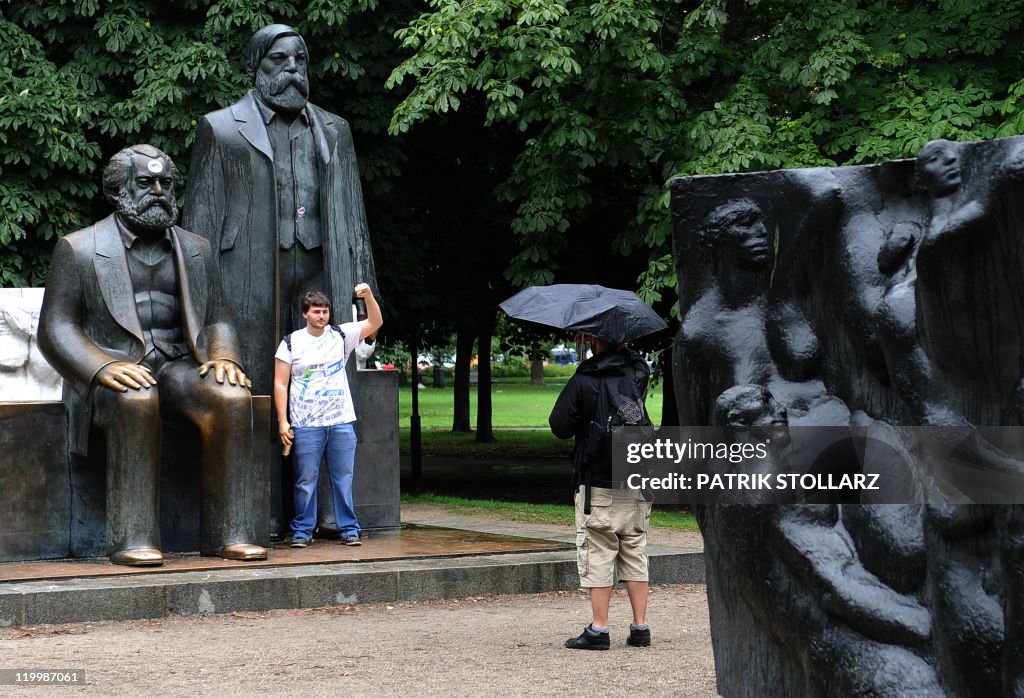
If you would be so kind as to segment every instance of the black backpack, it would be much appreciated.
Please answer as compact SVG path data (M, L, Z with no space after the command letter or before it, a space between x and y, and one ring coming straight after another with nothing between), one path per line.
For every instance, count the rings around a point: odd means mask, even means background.
M623 376L605 377L601 379L594 413L591 419L577 466L578 472L574 474L574 485L586 484L584 514L590 514L591 492L591 463L610 457L615 434L626 427L648 427L653 434L653 424L647 412L645 404L646 390L642 390L636 385L634 369L630 368Z

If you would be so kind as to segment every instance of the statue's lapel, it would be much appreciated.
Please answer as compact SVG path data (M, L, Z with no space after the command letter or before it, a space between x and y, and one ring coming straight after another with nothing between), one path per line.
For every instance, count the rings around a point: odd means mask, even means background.
M232 113L236 121L240 122L239 132L246 141L256 149L265 155L269 160L273 161L273 151L266 128L259 110L256 104L254 95L251 91L245 98L232 107Z
M178 228L174 227L170 231L181 292L180 296L183 304L182 312L186 327L186 334L191 348L196 354L196 344L206 313L206 297L204 291L207 287L206 271L200 251L185 244Z
M319 157L319 162L325 166L330 162L332 154L335 150L337 139L336 130L333 126L333 118L329 113L319 109L308 103L306 110L314 136Z
M94 258L94 265L100 291L106 306L115 321L144 345L143 334L135 302L133 288L129 272L125 248L120 236L115 218L111 216L96 227L94 235L96 254Z

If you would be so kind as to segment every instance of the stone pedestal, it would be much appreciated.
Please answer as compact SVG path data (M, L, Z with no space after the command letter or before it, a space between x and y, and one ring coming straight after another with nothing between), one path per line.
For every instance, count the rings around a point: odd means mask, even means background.
M72 493L66 456L67 450L66 413L62 402L38 402L17 404L0 404L0 523L0 562L67 557L70 550Z
M0 562L105 555L105 455L99 447L86 459L68 459L66 413L62 402L0 403ZM355 403L360 417L354 494L361 523L366 528L387 528L400 526L397 375L393 372L361 372ZM199 478L198 436L186 425L166 423L164 429L164 450L161 478L161 533L164 552L193 551L198 548L199 504ZM266 546L270 541L272 460L271 441L271 405L269 396L254 396L254 459L261 471L257 478L263 510L259 542ZM326 508L324 525L329 529L334 517Z
M400 511L398 425L398 376L396 371L359 371L355 391L355 406L358 419L355 425L358 441L354 477L353 494L357 516L363 529L392 528L400 526ZM321 467L321 476L318 482L318 515L320 528L331 531L336 530L329 476L324 462Z

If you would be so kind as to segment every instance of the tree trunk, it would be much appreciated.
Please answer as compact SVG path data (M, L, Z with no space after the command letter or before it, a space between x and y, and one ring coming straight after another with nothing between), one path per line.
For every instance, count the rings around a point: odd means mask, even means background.
M663 409L660 426L679 426L679 413L675 393L672 354L672 346L661 353L660 360L662 371Z
M536 358L531 360L531 385L544 385L544 366L543 359L538 359Z
M476 442L487 443L495 441L493 431L491 389L491 354L490 347L494 326L493 318L481 328L478 341L478 366L477 407Z
M475 338L473 334L466 328L459 328L457 332L456 347L456 357L453 382L454 403L452 432L468 433L472 432L470 410L470 381L471 363Z

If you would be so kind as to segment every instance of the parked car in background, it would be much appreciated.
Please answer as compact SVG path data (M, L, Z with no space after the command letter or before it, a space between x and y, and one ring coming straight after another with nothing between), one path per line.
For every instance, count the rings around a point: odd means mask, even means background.
M579 363L577 352L575 347L567 347L563 344L559 344L550 350L550 354L554 362L559 364L566 365Z

